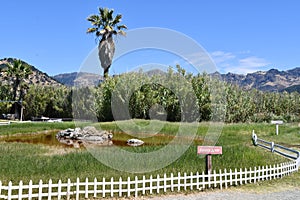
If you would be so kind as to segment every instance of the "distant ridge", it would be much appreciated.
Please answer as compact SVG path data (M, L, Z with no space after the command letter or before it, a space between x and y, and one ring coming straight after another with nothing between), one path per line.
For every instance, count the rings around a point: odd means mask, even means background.
M292 89L298 85L300 85L300 67L285 71L280 71L276 69L271 69L267 71L259 71L252 73L248 73L247 75L233 74L235 73L220 74L217 72L211 76L220 75L221 79L229 83L235 84L247 90L253 89L257 89L263 91L275 92L278 91L280 92L285 90L287 88L291 88L285 91L300 91L298 90Z
M95 86L99 84L99 83L103 81L103 76L96 74L84 72L74 72L70 73L66 73L60 74L53 76L54 79L67 86L74 86L78 85L83 86Z

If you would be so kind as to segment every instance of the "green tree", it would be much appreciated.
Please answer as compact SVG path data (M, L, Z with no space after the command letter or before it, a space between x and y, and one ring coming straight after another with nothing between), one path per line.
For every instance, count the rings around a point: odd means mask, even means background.
M114 10L113 9L103 8L99 8L99 15L95 14L88 17L87 20L91 23L93 27L87 29L87 33L95 33L95 34L98 40L99 36L101 39L98 46L98 54L101 64L101 65L104 70L104 77L106 78L108 75L109 69L111 65L115 50L115 46L113 38L113 35L122 34L120 35L125 35L125 32L121 29L127 29L126 25L118 25L121 21L122 16L123 15L119 14L114 17L113 14Z

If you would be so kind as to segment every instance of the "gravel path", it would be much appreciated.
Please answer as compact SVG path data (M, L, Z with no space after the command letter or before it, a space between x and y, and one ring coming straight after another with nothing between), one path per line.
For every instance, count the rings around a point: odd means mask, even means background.
M299 190L284 191L280 192L266 193L261 194L255 193L245 192L229 191L225 191L205 192L201 192L197 194L181 195L172 195L164 197L158 197L148 198L150 200L198 200L202 199L209 200L299 200L300 198L300 187Z

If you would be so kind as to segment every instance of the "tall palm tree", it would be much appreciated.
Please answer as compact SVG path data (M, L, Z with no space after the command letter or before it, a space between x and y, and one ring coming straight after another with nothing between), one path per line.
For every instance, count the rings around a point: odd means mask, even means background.
M20 60L14 60L13 63L8 62L7 65L6 74L7 72L7 77L12 84L13 96L13 101L21 101L25 93L26 87L27 89L27 85L25 82L26 79L28 79L29 75L32 74L32 71L28 65L24 63Z
M101 64L101 65L104 70L104 77L106 78L108 75L109 69L111 65L115 50L115 46L113 38L113 35L119 35L117 34L125 35L125 32L121 29L127 29L126 25L118 25L121 21L122 16L123 15L119 14L114 17L113 14L114 10L113 9L103 8L99 8L99 15L95 14L88 17L87 19L93 26L94 27L90 28L87 29L87 33L95 33L97 38L101 38L100 42L98 46L98 54Z

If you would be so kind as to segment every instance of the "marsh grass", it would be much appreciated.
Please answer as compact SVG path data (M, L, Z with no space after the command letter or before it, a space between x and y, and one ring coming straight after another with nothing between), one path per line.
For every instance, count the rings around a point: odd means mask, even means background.
M123 178L146 175L147 178L151 175L176 173L202 172L205 168L205 157L197 155L197 146L202 144L203 139L210 125L209 123L201 123L197 128L197 134L193 143L183 155L170 165L156 171L144 174L134 174L115 170L106 166L93 157L86 149L75 149L63 154L57 154L53 153L53 147L49 148L45 145L38 144L14 143L0 143L0 179L4 184L12 180L15 184L21 180L25 182L32 180L37 184L40 179L47 181L51 178L54 182L59 180L66 181L69 177L73 182L78 177L83 180L87 177L92 180L94 178L102 179L102 177L109 178L113 177L118 180L119 176ZM258 136L268 140L274 138L273 133L274 127L268 124L228 124L223 127L222 133L216 145L223 146L223 154L213 156L213 169L218 170L240 168L269 165L287 161L286 159L282 157L252 145L251 137L251 133L254 128ZM175 136L180 123L164 123L161 131L156 135L145 139L145 141L152 144L139 147L127 147L123 146L124 150L140 153L151 152L163 147ZM74 127L73 123L50 124L48 123L39 123L35 124L17 124L12 126L12 131L6 128L0 127L0 134L6 131L10 134L17 133L25 133L36 132L44 130L59 129ZM298 126L294 124L288 125L287 123L281 130L286 132L287 135L281 134L275 139L279 141L292 137L293 144L299 143L298 131ZM101 123L93 124L103 129L118 132L122 131L114 121L110 123ZM125 141L132 136L120 133L117 137L121 140ZM146 125L150 122L137 120L138 124ZM158 126L162 126L161 122L156 122ZM186 124L187 127L195 125ZM64 147L57 147L58 149Z

